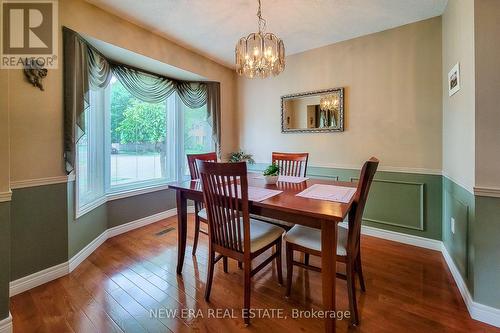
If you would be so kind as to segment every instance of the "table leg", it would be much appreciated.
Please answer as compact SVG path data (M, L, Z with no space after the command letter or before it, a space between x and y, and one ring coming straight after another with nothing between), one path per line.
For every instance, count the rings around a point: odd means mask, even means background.
M335 311L336 279L336 264L337 224L331 221L322 221L321 233L322 265L322 288L323 308L328 314L325 319L325 332L336 332L336 319L330 316L331 313Z
M176 191L177 212L178 226L177 225L178 233L178 252L177 271L177 275L182 273L183 264L185 255L186 246L187 228L187 200L182 191Z

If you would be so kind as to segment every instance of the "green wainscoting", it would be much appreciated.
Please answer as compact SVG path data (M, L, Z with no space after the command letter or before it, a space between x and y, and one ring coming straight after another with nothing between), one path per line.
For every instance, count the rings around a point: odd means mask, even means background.
M68 258L71 258L100 235L107 229L107 216L106 203L103 204L75 220L75 211L74 190L75 182L73 181L67 183L67 195L68 209L67 214L68 236Z
M472 269L473 271L471 244L469 238L471 228L474 223L475 215L475 206L474 195L470 192L446 177L443 177L443 216L442 220L443 236L443 242L447 250L468 286L470 292L473 293L473 278ZM453 217L455 221L455 234L451 230L451 220Z
M10 202L0 202L0 321L8 317L9 315L9 293L10 271L10 237L11 233L10 228L11 228L10 221Z
M110 228L133 221L171 209L176 208L176 198L175 191L171 190L162 190L137 196L120 199L107 202L107 212L108 228Z
M378 171L375 176L365 210L363 224L378 228L432 239L441 240L442 230L441 222L442 216L442 177L438 175ZM308 177L318 178L337 179L341 181L350 181L357 180L359 176L359 170L316 167L308 167ZM258 171L265 169L266 164L256 164L249 167L253 170Z
M474 275L474 292L473 297L476 302L496 308L500 310L500 198L486 197L475 196L475 222L471 231L471 237L473 246L474 258L474 265L473 269Z
M13 191L11 205L11 279L15 280L42 270L68 261L68 244L67 205L67 196L66 183L15 189Z

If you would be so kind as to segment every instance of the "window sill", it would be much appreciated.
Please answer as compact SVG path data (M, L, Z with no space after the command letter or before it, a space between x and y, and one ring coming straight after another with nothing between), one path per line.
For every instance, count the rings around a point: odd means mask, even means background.
M138 189L125 190L114 192L108 193L106 196L106 201L111 201L139 195L168 189L168 183L166 184L154 185Z
M75 220L76 220L105 203L111 201L135 196L154 192L168 189L168 184L161 184L138 189L122 191L117 192L109 193L77 210L75 214Z

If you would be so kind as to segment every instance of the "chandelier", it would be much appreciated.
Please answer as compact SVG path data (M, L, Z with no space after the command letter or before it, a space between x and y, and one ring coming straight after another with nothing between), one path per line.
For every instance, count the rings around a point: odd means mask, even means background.
M261 0L258 0L258 9L257 13L258 21L258 32L249 34L247 37L240 38L235 48L236 66L236 71L239 75L243 75L249 78L259 77L265 78L272 74L274 76L278 75L284 70L285 64L285 50L283 41L272 33L265 33L266 21L262 17L261 4Z
M320 100L320 109L326 111L333 111L337 109L339 105L339 99L337 95L326 95L328 96L321 97Z

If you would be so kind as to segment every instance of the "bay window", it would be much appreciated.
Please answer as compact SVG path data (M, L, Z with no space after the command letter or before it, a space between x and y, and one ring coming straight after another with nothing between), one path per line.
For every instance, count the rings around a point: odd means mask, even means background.
M171 182L187 178L188 172L186 154L214 151L215 145L212 139L212 128L207 119L207 105L194 109L186 106L175 91L165 101L158 103L148 103L133 96L113 75L106 88L90 92L90 106L86 111L85 135L78 141L76 170L77 182L77 217L94 208L110 198L155 190Z

